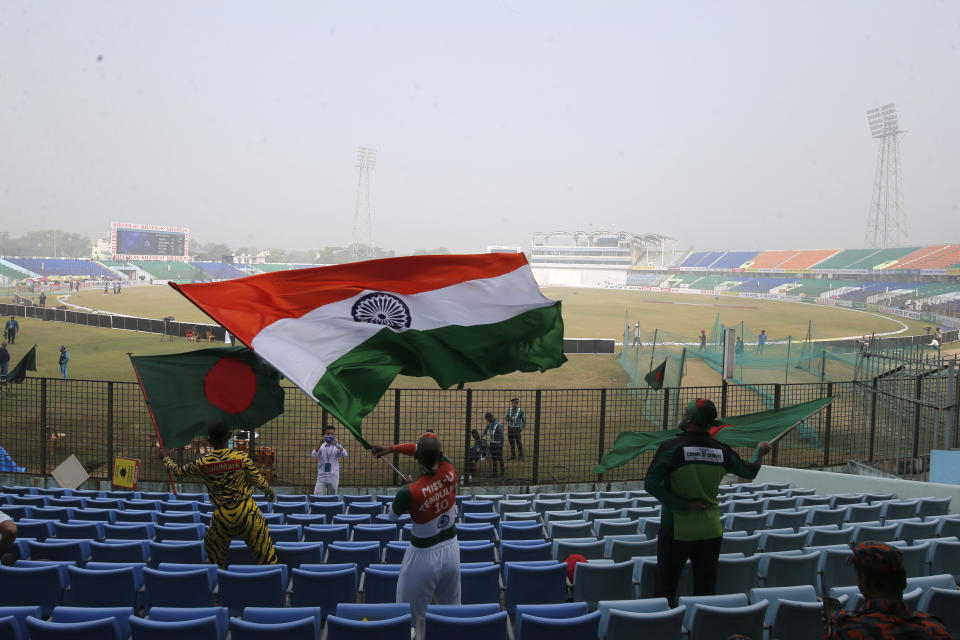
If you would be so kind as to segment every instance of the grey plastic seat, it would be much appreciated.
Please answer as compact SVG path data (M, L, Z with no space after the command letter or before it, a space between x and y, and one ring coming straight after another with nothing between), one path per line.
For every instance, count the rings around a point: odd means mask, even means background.
M761 536L761 533L756 533L749 535L734 536L726 532L721 541L721 553L741 553L745 556L751 556L757 553Z
M578 539L553 539L553 555L555 559L562 562L570 555L575 554L579 554L588 560L598 560L603 558L604 542L595 538L582 538Z
M631 560L626 562L609 564L577 563L575 570L573 584L573 601L586 601L590 610L596 610L599 600L622 600L630 598L633 593L633 578L634 564Z
M532 502L529 500L501 500L497 506L498 512L502 515L509 512L529 512L532 508Z
M731 505L732 513L758 513L763 511L765 500L734 500Z
M920 600L917 607L919 611L932 614L940 618L943 622L948 632L954 637L960 637L960 590L954 589L945 589L934 587L925 591Z
M833 509L814 509L809 512L807 521L808 525L815 526L826 525L830 524L841 525L844 521L848 510L844 507Z
M737 512L726 516L725 529L732 531L745 531L751 534L760 529L765 528L767 518L769 514L767 512L757 513L750 512L746 513Z
M864 496L865 502L872 504L876 502L884 502L892 500L896 497L893 493L865 493Z
M853 543L859 543L868 541L889 542L897 540L897 531L899 528L899 523L893 523L886 525L881 525L878 523L868 523L859 525L853 525L855 530L853 538Z
M822 594L827 595L832 587L852 584L856 584L856 575L854 567L846 561L852 556L852 551L848 549L828 549L822 551L818 565L818 592Z
M892 500L883 503L882 515L883 521L892 520L900 520L915 517L920 504L919 500L911 500L901 501Z
M722 557L718 558L716 589L716 594L744 593L755 587L760 559L758 555L744 557Z
M566 500L554 499L537 499L532 502L533 510L541 514L541 516L545 518L546 511L562 511L566 509Z
M796 551L802 550L806 543L808 535L806 532L793 533L791 529L789 533L785 532L763 531L759 532L761 536L759 547L763 552Z
M544 522L547 524L558 521L567 521L574 520L579 521L583 520L583 515L581 511L569 510L561 510L559 511L548 511L544 512Z
M769 630L769 636L782 640L805 640L811 637L810 629L816 629L822 626L821 617L822 605L818 600L816 590L810 584L794 587L760 588L751 590L750 595L751 602L767 600L769 604L765 616L764 624ZM845 596L842 601L846 601Z
M641 613L621 610L610 610L607 628L606 640L634 640L640 637L655 639L679 638L682 630L682 621L686 613L686 607L682 605L676 608L663 611Z
M755 604L736 607L728 607L697 603L693 604L687 603L688 611L685 617L689 619L690 640L725 638L736 633L740 633L753 638L762 638L764 617L768 602L764 600ZM693 615L689 613L689 606L693 606Z
M848 506L847 513L847 522L854 523L880 521L882 509L882 504L865 504L853 504Z
M915 577L908 577L905 593L918 588L925 592L933 587L945 589L957 589L957 584L952 575L948 574L938 574L938 575Z
M624 518L615 519L595 520L593 524L597 537L602 538L614 535L630 535L638 533L640 520L632 520Z
M831 502L831 498L827 496L820 496L813 494L801 495L798 506L829 506Z
M796 509L799 498L795 497L787 497L772 497L765 499L763 506L763 510L769 511L792 510Z
M829 496L831 499L831 508L838 508L851 505L864 503L864 498L863 494L834 494Z
M849 544L853 539L855 532L854 527L844 527L846 528L832 530L828 529L810 528L808 531L807 546L811 546L841 544Z
M620 509L633 508L636 502L634 498L602 498L602 508L609 508Z
M940 539L932 544L927 558L928 570L928 575L948 574L952 574L955 580L960 579L960 541Z
M584 511L590 509L600 509L600 501L597 499L586 499L572 498L567 501L567 510L575 510Z
M908 578L925 576L928 575L928 565L927 560L931 547L931 543L924 543L912 545L908 545L903 541L895 541L890 544L897 548L900 552L902 556L905 571Z
M658 539L647 540L641 533L634 536L615 536L605 538L605 555L610 558L615 562L622 562L637 557L652 555L656 555Z
M960 516L955 516L943 516L939 518L939 526L936 534L941 537L946 537L955 536L960 538Z
M592 523L597 520L601 519L618 518L622 517L622 510L616 509L609 509L598 508L594 509L588 509L584 510L584 519Z
M801 527L805 525L807 517L807 510L776 510L769 512L766 524L769 529L790 528L796 532Z
M940 516L948 514L951 501L951 497L942 497L944 498L930 497L919 498L918 516L925 520L929 517L936 516Z
M547 523L546 527L549 538L579 538L594 537L594 530L592 524L584 520L573 520L569 521L554 521Z
M939 522L935 521L920 522L918 517L915 521L907 521L901 522L897 530L897 538L911 544L918 538L925 538L934 537L939 527Z
M613 600L605 600L598 602L597 610L601 613L601 619L598 631L598 637L603 638L607 637L607 628L611 612L615 611L633 613L652 613L670 611L669 603L666 598L654 598L639 600L631 599Z
M815 585L817 578L817 570L820 558L820 552L805 553L784 552L778 553L762 554L758 571L759 584L764 587L791 586L806 584Z

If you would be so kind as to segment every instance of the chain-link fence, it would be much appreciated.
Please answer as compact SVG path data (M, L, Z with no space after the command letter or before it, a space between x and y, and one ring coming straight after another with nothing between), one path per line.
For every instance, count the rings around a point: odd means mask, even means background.
M435 431L456 468L474 484L547 484L637 480L643 477L653 454L645 454L598 477L593 468L621 431L655 431L676 426L688 401L702 396L713 399L723 417L765 410L771 397L775 406L785 406L837 394L837 401L806 421L776 445L771 462L783 466L809 468L838 466L853 460L900 475L923 477L931 449L957 446L957 373L947 371L911 379L879 379L871 383L842 382L650 389L449 390L391 389L363 423L363 436L371 443L414 442L426 429ZM158 461L155 431L137 383L29 378L24 382L0 388L0 445L26 474L45 475L74 453L95 479L109 479L114 456L140 459L140 480L165 481L168 476ZM299 390L288 388L283 415L256 429L255 448L272 451L271 481L280 486L312 488L317 470L310 453L331 425L350 454L341 464L341 486L390 486L402 481L387 465L368 456L342 425ZM526 417L525 428L512 440L505 431L503 453L506 474L495 474L484 415L488 412L503 423L514 396ZM176 454L183 461L197 456L203 441L199 439ZM397 455L393 462L408 474L415 471L413 460Z

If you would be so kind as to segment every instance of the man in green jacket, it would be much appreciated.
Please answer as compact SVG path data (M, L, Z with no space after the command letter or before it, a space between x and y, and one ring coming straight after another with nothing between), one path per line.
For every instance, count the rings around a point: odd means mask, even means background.
M715 591L718 558L723 534L719 513L718 489L725 475L730 472L747 479L755 478L760 469L763 456L771 450L767 442L760 442L751 461L745 462L727 445L714 440L710 435L710 428L722 424L716 420L717 411L713 402L707 399L698 399L688 403L685 415L678 426L684 433L662 443L655 455L645 479L645 489L661 501L661 519L658 537L657 595L668 599L672 607L676 605L676 594L679 577L687 561L691 561L693 577L693 595L712 595Z

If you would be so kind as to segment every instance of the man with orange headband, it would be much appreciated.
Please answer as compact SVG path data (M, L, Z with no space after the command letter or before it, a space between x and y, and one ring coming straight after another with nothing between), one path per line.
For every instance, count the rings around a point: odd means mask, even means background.
M397 588L396 601L410 603L417 627L417 638L422 637L424 617L428 606L435 597L439 604L461 604L459 547L456 536L455 518L457 514L456 497L458 475L450 460L444 456L439 440L434 433L428 432L422 436L416 444L402 444L372 447L373 456L379 457L395 452L414 457L419 463L421 474L418 480L401 488L395 497L388 515L395 520L404 513L410 513L412 520L411 543L405 552Z

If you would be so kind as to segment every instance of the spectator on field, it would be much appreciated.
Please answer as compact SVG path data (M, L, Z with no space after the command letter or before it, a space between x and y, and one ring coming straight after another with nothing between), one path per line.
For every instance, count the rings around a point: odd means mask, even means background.
M70 359L70 356L65 347L61 344L59 352L59 363L61 371L62 376L62 380L67 380L68 376L68 363Z
M762 355L764 350L765 345L767 338L767 336L764 329L758 337L758 341L756 351L757 355Z
M0 382L5 382L7 377L9 364L11 358L7 346L7 342L3 341L0 345Z
M735 353L738 355L743 354L745 347L742 338L737 337L735 347Z
M7 340L11 346L15 343L16 336L19 331L19 325L17 321L14 316L11 316L9 320L6 323L5 328L5 332Z
M489 432L488 444L493 467L494 474L498 475L498 464L499 466L499 476L503 477L505 473L503 455L504 436L502 423L496 419L492 413L488 412L485 414L486 424L481 437L486 438Z
M317 478L313 494L320 495L326 494L333 495L337 493L339 481L339 473L340 459L348 455L346 449L336 440L334 427L327 427L325 431L324 440L317 444L315 448L311 453L311 457L317 459Z
M632 343L634 347L642 347L643 345L641 339L642 331L641 327L640 322L636 322L633 334L633 341Z
M520 461L524 462L524 454L522 440L522 432L525 428L526 424L525 414L523 409L519 407L519 399L515 397L511 399L511 406L506 413L504 422L507 428L508 440L511 451L511 460L516 459L518 452Z
M705 331L705 329L701 329L700 336L699 350L702 351L706 350L706 346L707 338Z
M923 640L945 640L951 637L940 619L933 615L912 611L903 600L903 592L906 586L906 575L901 552L894 547L876 542L863 542L853 548L853 554L846 561L854 566L858 586L865 602L858 610L851 612L840 610L832 613L826 623L826 633L824 637L828 640L841 640L866 639L889 640L904 638Z
M40 296L39 297L39 305L41 308L45 308L46 296L45 292L41 292Z

